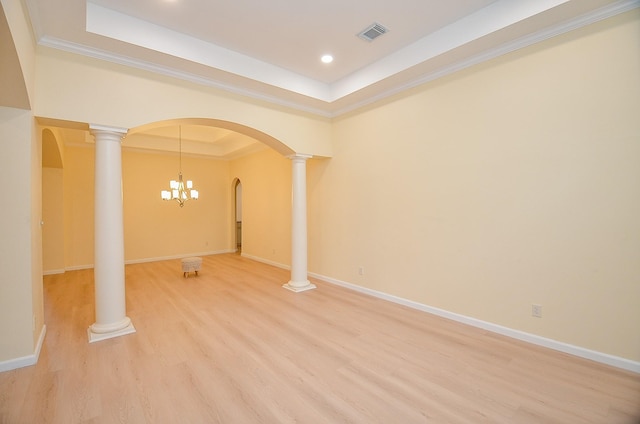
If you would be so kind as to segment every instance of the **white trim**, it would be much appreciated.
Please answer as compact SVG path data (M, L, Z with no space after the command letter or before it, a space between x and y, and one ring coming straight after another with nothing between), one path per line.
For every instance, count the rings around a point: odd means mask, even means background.
M125 335L136 333L136 331L132 323L131 322L124 328L115 331L111 331L106 333L99 333L93 332L91 327L87 328L88 339L89 343L92 343Z
M397 87L379 93L360 101L348 102L346 106L336 110L332 106L335 101L343 99L365 87L355 90L350 88L350 94L334 95L327 99L325 95L313 95L324 91L323 84L309 79L313 87L311 94L299 94L299 88L283 87L279 84L270 85L259 78L249 76L239 77L259 82L267 87L276 87L280 90L303 97L307 96L318 101L320 106L316 107L306 104L304 100L285 100L283 96L271 94L254 89L244 88L233 82L219 81L214 77L197 75L179 70L169 66L161 65L72 42L45 35L39 18L37 14L34 0L26 0L33 29L40 45L160 74L205 86L213 87L226 91L324 117L335 118L408 89L442 77L463 69L577 29L631 10L640 6L640 0L619 0L583 14L541 29L530 34L494 47L440 69L420 76ZM338 90L336 82L327 86L330 92ZM89 2L87 7L102 8ZM373 85L388 77L369 82ZM508 7L511 2L501 2ZM530 2L535 6L537 2ZM294 75L306 80L306 78Z
M79 265L75 266L65 267L65 271L72 271L88 269L93 269L95 265L91 264L87 264L85 265Z
M41 350L44 340L46 332L46 325L43 325L41 329L40 335L36 346L33 354L5 361L0 362L0 372L4 372L23 367L35 365L38 361Z
M114 133L120 135L122 139L127 133L128 129L126 128L109 126L109 125L90 123L89 125L90 133L93 135L94 132L103 132Z
M187 254L174 255L161 257L144 258L138 259L129 260L125 261L125 265L143 263L163 261L168 260L181 259L186 257L199 256L206 256L222 254L235 252L235 250L229 249L215 251L199 252L195 252ZM94 268L94 264L88 264L86 265L80 265L76 266L66 267L62 272L79 270L90 269Z
M54 270L49 270L43 271L43 275L48 275L63 274L65 273L65 269L52 269Z
M311 283L307 280L306 279L306 284L300 286L290 281L289 283L285 283L282 287L288 290L296 293L310 290L315 289L318 287L316 285Z
M283 269L290 270L291 268L290 266L259 257L251 255L249 255L245 253L241 253L241 257L242 257L253 260L270 265Z
M363 107L405 91L444 77L462 70L547 40L612 17L629 11L640 6L640 0L623 0L618 2L611 4L561 23L535 32L510 41L432 71L418 76L401 84L360 101L351 103L344 107L333 111L330 117L335 118Z
M161 257L136 259L125 261L125 264L133 264L153 262L178 259L197 256L208 256L228 253L232 253L236 250L227 249L225 250L214 251L202 252L195 252L187 254L174 255Z
M608 365L640 374L640 362L588 349L514 329L430 306L343 281L315 273L309 272L308 275L322 281L395 303L462 323L516 339ZM12 369L35 364L44 336L45 326L42 332L37 351L35 362L27 363L33 355L9 361L0 362L0 372ZM248 254L242 253L242 257L290 271L290 266ZM133 263L152 262L187 257L184 255L159 258L152 258L126 262ZM189 256L202 256L234 252L232 250L186 255ZM25 364L4 369L5 364L16 362Z
M365 294L445 318L516 339L594 361L640 374L640 362L592 350L551 339L477 319L430 306L343 281L313 273L308 274L317 279Z
M157 64L126 56L114 54L101 50L49 36L40 37L38 44L43 46L121 65L135 68L197 84L218 89L274 104L325 117L332 117L331 113L322 109L306 105L294 100L286 100L281 97L238 86L231 83L219 82L212 78L186 72L166 66Z
M328 85L319 81L281 67L200 39L100 5L87 1L86 6L86 32L95 34L203 65L213 69L236 75L306 96L326 101L330 98Z

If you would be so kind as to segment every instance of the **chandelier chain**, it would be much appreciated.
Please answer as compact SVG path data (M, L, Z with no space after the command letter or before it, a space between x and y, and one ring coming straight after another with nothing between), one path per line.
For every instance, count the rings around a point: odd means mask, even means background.
M199 196L198 190L194 189L192 180L187 180L185 186L185 181L183 180L182 169L182 145L181 126L179 126L179 169L178 180L170 180L170 190L161 190L161 198L164 200L175 200L179 203L180 207L183 207L185 202L189 200L197 200Z

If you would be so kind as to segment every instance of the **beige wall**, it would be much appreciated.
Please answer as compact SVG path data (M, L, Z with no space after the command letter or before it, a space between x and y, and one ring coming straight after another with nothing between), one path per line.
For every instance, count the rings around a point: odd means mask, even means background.
M18 78L12 81L13 87L4 86L4 89L8 89L12 95L22 97L24 94L22 88L26 89L28 99L21 100L16 103L32 104L34 96L36 55L34 47L34 42L30 23L26 19L27 14L24 8L24 3L20 0L0 0L3 12L6 17L17 56L18 56L19 66L22 72L22 81ZM3 61L7 61L7 66L12 66L13 59L8 51L3 51ZM11 106L20 107L26 107L21 105L13 104Z
M43 263L43 270L45 274L50 273L57 273L64 272L65 267L64 226L63 168L54 168L44 167L42 171L42 216L43 220L42 235L43 241L42 245Z
M225 252L229 250L230 241L229 223L232 219L228 214L228 199L232 188L229 178L229 164L225 161L183 156L182 161L183 177L193 181L195 188L199 190L200 198L196 201L189 201L181 208L175 201L169 202L160 199L160 191L169 188L169 180L178 178L179 160L178 155L163 155L129 151L124 150L123 158L125 257L128 261L145 259Z
M42 333L44 322L42 284L41 227L41 152L40 141L36 134L33 115L30 111L0 107L0 141L3 153L0 157L0 176L3 181L11 181L12 189L17 193L11 201L3 201L0 225L0 268L3 277L0 283L0 369L3 362L20 358L23 365L35 359L37 341ZM15 81L16 85L23 83L29 97L33 98L35 53L32 36L23 8L23 3L18 0L1 0L2 8L8 22L16 53L19 59L23 81Z
M64 253L65 269L75 269L92 267L94 262L94 150L92 146L82 147L66 146L65 151L64 178Z
M30 213L29 217L30 225L30 263L31 303L30 307L31 317L31 329L32 349L30 353L35 353L39 341L44 335L44 310L42 250L42 141L32 114L28 113L29 133L30 175Z
M640 219L640 18L637 10L481 65L420 88L365 111L338 120L333 124L334 156L330 161L312 163L309 171L310 271L488 322L635 361L640 360ZM543 305L543 319L531 317L532 303ZM359 266L364 267L364 276L357 275Z
M242 209L243 227L242 254L251 257L255 257L268 262L286 266L290 265L291 249L291 161L278 153L270 149L230 162L230 178L238 178L242 184Z
M228 162L182 155L182 168L185 179L191 179L200 193L200 200L187 202L181 209L176 202L161 201L160 191L168 188L169 179L177 179L179 160L177 155L161 154L122 149L125 261L132 262L187 256L191 254L209 254L229 251L231 243L229 205L231 187ZM76 269L94 266L94 149L91 144L85 147L67 146L64 171L65 269Z
M35 94L34 113L0 108L0 132L3 142L0 173L4 180L18 181L20 193L29 193L2 209L0 255L3 278L0 288L0 362L32 354L43 322L40 241L40 153L32 116L131 128L164 119L199 117L229 120L263 131L283 142L282 149L334 158L308 161L309 269L313 272L489 322L640 362L640 285L639 281L640 217L640 124L637 117L640 106L640 11L636 10L473 68L331 122L148 73L44 48L39 49L35 85L32 78L34 52L18 0L2 0L24 69L25 85ZM129 261L194 252L231 244L233 178L243 182L243 220L245 224L244 252L258 258L287 266L290 258L290 161L270 150L228 163L226 180L218 164L187 160L188 165L225 210L214 205L195 220L227 220L223 228L213 227L183 246L176 238L153 239L161 224L183 212L196 213L206 203L203 199L180 210L157 200L167 177L152 172L166 167L171 158L124 151L126 256ZM93 264L93 148L68 148L65 153L64 190L65 268ZM162 218L153 225L141 226L137 210L157 212ZM543 305L543 319L531 318L531 303ZM129 186L146 194L131 197Z
M243 234L243 254L286 266L290 264L291 161L270 148L230 162L183 155L182 166L184 177L193 180L200 194L200 200L187 202L182 209L177 203L161 201L160 191L167 188L169 180L177 178L179 164L178 155L153 153L122 148L125 261L131 262L226 252L235 250L234 220L234 179L242 181ZM64 269L70 270L94 266L94 149L92 145L82 146L66 146L64 177L49 168L44 168L46 177L44 200L46 204L64 200ZM56 257L55 245L46 243L43 247L46 257ZM58 180L64 180L64 194L57 192L54 186Z
M210 118L240 124L269 135L264 139L284 155L294 152L326 156L331 156L330 123L328 119L302 113L271 105L212 88L194 84L123 66L47 48L39 47L37 59L36 88L38 95L34 104L34 114L40 117L84 123L92 123L130 129L160 121L179 118ZM250 136L260 135L253 131Z
M18 194L10 200L3 199L2 216L0 223L0 268L2 275L0 286L0 362L11 359L30 355L34 353L34 332L32 320L35 314L38 324L38 334L42 324L41 269L37 269L39 257L33 249L33 244L39 237L39 214L34 218L32 208L33 196L39 191L40 183L33 180L39 177L39 168L32 170L34 144L32 132L33 119L29 111L0 107L0 141L3 153L0 157L0 180L11 181L13 191ZM40 307L33 309L39 300ZM36 287L40 281L40 290Z

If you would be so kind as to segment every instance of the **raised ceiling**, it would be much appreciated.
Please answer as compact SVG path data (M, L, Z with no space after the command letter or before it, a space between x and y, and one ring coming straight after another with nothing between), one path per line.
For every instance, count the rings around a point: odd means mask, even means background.
M407 88L465 67L638 6L639 0L331 0L314 1L294 0L236 0L230 1L186 0L26 0L35 35L40 44L179 77L329 117L336 116ZM380 23L389 31L369 43L356 35L373 23ZM319 60L323 54L332 54L335 60L327 65Z
M422 83L427 82L472 65L639 6L640 0L323 0L239 0L227 1L193 0L25 0L38 44L187 80L327 117L335 117ZM225 159L231 159L265 147L253 139L222 128L183 126L183 152ZM170 126L126 136L123 147L176 151L178 127ZM65 143L93 142L86 130L60 128ZM388 31L371 41L366 41L357 35L373 24L382 25ZM331 64L322 63L320 57L329 53L335 58Z

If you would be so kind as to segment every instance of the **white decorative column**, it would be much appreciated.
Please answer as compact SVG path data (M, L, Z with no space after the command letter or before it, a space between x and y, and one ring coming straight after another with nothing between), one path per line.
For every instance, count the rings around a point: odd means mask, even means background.
M95 213L94 217L95 239L94 266L96 322L88 328L89 343L136 332L130 320L126 315L125 302L124 255L123 214L121 148L121 139L127 133L124 129L91 125L90 130L95 139Z
M309 290L317 287L307 279L307 225L306 172L306 160L313 156L307 155L297 154L288 157L292 160L292 248L291 267L291 280L282 286L285 288L295 292Z

